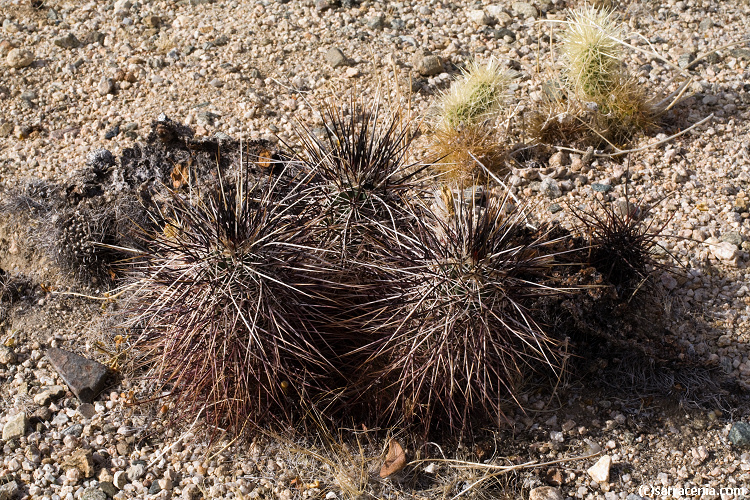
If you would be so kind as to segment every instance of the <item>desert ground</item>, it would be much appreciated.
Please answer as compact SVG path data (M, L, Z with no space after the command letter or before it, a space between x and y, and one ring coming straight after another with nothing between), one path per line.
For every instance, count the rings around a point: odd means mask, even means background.
M559 66L560 35L573 1L388 2L339 0L116 0L5 0L0 3L0 261L0 498L80 499L171 498L462 498L603 499L676 498L737 499L750 497L750 361L750 204L750 18L747 1L689 0L608 2L625 33L623 63L650 95L661 98L683 87L665 123L636 136L622 155L605 148L592 155L570 148L539 147L530 136L530 115L545 98L545 86ZM506 105L509 149L533 153L516 155L502 178L515 196L532 206L536 220L576 228L575 208L631 200L648 212L651 227L659 231L656 260L665 264L654 273L648 299L632 302L632 321L603 316L596 326L603 336L579 337L558 376L530 374L503 421L465 436L415 436L397 425L372 429L360 425L266 426L245 437L221 432L186 410L153 402L146 370L132 368L132 340L120 323L127 303L116 274L87 272L99 247L87 246L87 215L117 200L116 179L92 177L91 165L107 150L119 166L158 143L160 122L190 130L197 145L265 141L281 150L298 148L302 129L324 134L323 104L348 102L353 95L404 115L420 131L410 152L412 162L430 162L429 136L437 99L470 62L491 59L516 74ZM90 402L81 402L49 360L50 348L69 350L113 369L102 392ZM380 475L392 438L405 449L405 466L384 478ZM76 261L73 247L94 257ZM151 165L154 171L170 172L172 165ZM66 203L88 197L87 206Z

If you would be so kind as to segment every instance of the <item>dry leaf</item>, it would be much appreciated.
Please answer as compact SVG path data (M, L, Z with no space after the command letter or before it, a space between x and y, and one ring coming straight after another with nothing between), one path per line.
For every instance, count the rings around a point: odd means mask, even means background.
M189 175L190 161L186 164L175 164L172 170L170 175L172 183L174 189L179 189L185 185L189 182Z
M273 158L274 152L266 149L262 149L258 154L258 157L256 163L261 169L267 169L273 166L274 161Z
M380 477L385 478L403 469L406 464L406 458L405 453L401 445L396 440L391 439L389 443L389 449L382 467L380 471Z

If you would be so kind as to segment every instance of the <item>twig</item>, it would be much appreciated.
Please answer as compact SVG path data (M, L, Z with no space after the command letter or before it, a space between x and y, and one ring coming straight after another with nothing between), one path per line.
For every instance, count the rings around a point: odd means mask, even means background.
M689 127L659 141L645 145L641 147L633 149L623 150L615 147L616 151L612 153L604 153L600 151L594 151L593 156L603 158L611 158L631 153L639 152L650 148L655 147L670 141L686 133L712 119L715 115L712 113L703 119L695 123ZM580 154L584 154L587 152L578 149L560 146L555 146L553 147L559 151L565 151Z
M701 61L712 54L716 53L721 50L737 45L744 43L750 43L750 38L746 38L733 42L731 42L722 46L705 53L699 56L688 64L688 66L684 69L688 70Z
M517 204L520 204L520 200L512 193L506 184L495 175L480 161L477 158L471 151L467 151L470 157L489 175L508 192L513 199Z
M503 468L495 473L484 476L468 486L450 499L450 500L454 500L462 496L470 491L478 485L487 480L512 471L527 468L536 468L560 463L588 459L600 455L601 452L598 453L580 457L576 457L564 459L560 459L548 462L540 463L533 461L512 466L493 466L496 468ZM477 466L490 467L486 464L474 464Z
M95 296L73 292L67 292L51 291L52 294L61 295L65 295L78 297L85 298L93 300L98 300L106 302L112 302L124 293L135 286L135 284L126 286L126 287L116 293L112 294L105 292L103 296Z
M160 460L173 448L186 437L187 434L191 431L198 421L204 409L205 408L201 408L198 412L194 421L188 430L183 433L174 443L167 448L161 452L146 466L148 470Z
M520 464L505 466L466 461L451 459L422 459L409 462L406 466L411 466L429 462L444 463L448 465L452 465L457 467L468 468L486 469L504 471L509 471L516 470L521 467L536 468L561 463L588 459L600 456L602 451L588 455L559 459L551 461L539 463L538 461L534 460Z

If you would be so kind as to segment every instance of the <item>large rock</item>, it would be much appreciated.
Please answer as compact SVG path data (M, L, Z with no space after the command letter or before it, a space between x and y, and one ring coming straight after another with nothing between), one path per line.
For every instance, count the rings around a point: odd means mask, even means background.
M469 20L478 25L483 26L491 24L492 19L484 10L478 9L469 11L468 16Z
M51 364L81 402L91 403L104 387L108 371L106 367L98 362L87 359L71 352L56 348L49 348L46 353Z
M104 96L108 94L113 94L115 90L115 84L113 79L103 75L97 87L97 90L100 95Z
M327 51L326 56L326 60L331 67L335 68L348 65L348 60L342 51L339 48L333 47Z
M433 76L439 74L443 71L443 63L439 56L431 54L426 54L424 55L418 55L415 57L413 62L414 68L421 76Z
M8 441L12 439L19 438L25 434L27 423L27 417L25 412L21 412L9 418L3 428L2 437L4 441Z
M550 199L554 199L558 198L562 196L562 191L558 184L556 180L548 177L541 182L540 191Z
M27 50L18 48L14 48L8 52L6 60L7 65L12 68L22 68L31 65L34 60L34 54Z
M529 496L529 500L563 500L563 497L560 491L556 488L551 487L547 486L538 487L531 490Z
M537 9L531 4L527 2L514 2L512 5L512 11L520 17L529 18L536 18L538 14Z
M89 449L78 449L65 458L62 463L62 468L66 470L71 469L77 469L86 479L94 476L94 467L92 451Z
M54 39L53 43L57 46L62 48L69 49L79 48L82 44L73 33L69 33L65 35L58 38Z
M91 487L93 488L87 488L83 493L80 500L107 500L107 494L101 489Z
M610 466L611 468L612 458L608 455L604 455L591 467L587 471L590 477L595 481L599 483L605 483L609 482Z
M17 362L17 358L14 351L13 351L7 347L0 345L0 365L5 365L5 366L14 364Z
M12 500L20 497L20 489L17 481L14 480L0 486L0 500Z
M724 242L720 242L711 246L710 250L713 255L717 260L728 261L734 260L738 255L739 250L737 246L729 242L725 241Z
M34 396L34 402L41 406L47 406L51 401L56 400L60 398L65 395L66 390L64 386L55 385L53 386L44 387L44 390L39 392L38 394Z
M735 422L729 432L728 437L729 441L735 446L743 448L747 448L750 447L750 424L743 422Z

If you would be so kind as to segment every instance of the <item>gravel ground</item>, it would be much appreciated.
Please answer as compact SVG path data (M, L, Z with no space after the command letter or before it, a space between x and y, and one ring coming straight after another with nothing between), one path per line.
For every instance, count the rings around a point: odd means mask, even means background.
M677 106L677 126L641 141L656 142L709 115L710 122L664 144L630 154L625 163L602 157L585 163L575 153L552 156L546 165L519 164L507 179L517 193L537 204L541 218L572 221L566 206L630 196L651 207L655 227L664 226L663 246L683 264L684 272L661 277L670 343L695 358L705 371L665 380L623 355L583 376L562 378L556 392L545 386L524 396L525 412L510 413L507 424L470 444L448 442L407 449L409 455L468 460L476 464L466 469L453 462L412 463L398 475L383 480L377 475L386 446L385 433L347 433L343 440L322 434L307 439L266 435L242 446L222 436L209 446L200 422L174 427L151 405L129 406L139 386L127 377L109 386L93 404L82 404L68 391L43 354L48 347L63 347L104 362L113 358L97 349L97 339L111 350L113 341L102 330L100 302L48 292L49 288L66 289L68 277L23 240L19 221L0 224L0 269L26 275L32 282L12 305L0 302L0 358L2 449L0 456L0 498L212 498L537 498L747 498L750 491L721 494L720 489L750 487L750 431L740 425L750 417L745 391L750 388L750 305L749 272L750 230L750 46L746 43L718 50L691 68L690 96ZM415 2L287 1L124 0L96 2L6 0L0 6L0 187L9 188L37 179L59 184L84 165L89 153L104 146L116 155L147 136L152 121L162 113L206 136L220 132L236 138L295 141L295 124L322 125L314 106L350 91L410 107L414 117L428 116L434 97L471 58L493 57L519 73L510 105L519 117L539 99L545 69L552 59L549 36L559 25L539 21L565 19L564 1L455 4L432 0ZM628 43L656 51L683 68L694 58L746 37L750 29L747 2L705 0L650 2L633 0L618 7L629 30L646 36L627 38ZM657 59L634 50L626 62L653 92L676 89L675 70ZM495 476L488 466L521 464L534 460L543 465ZM715 373L730 380L727 395L708 393L719 386L704 374ZM515 134L523 138L523 121L518 119Z

